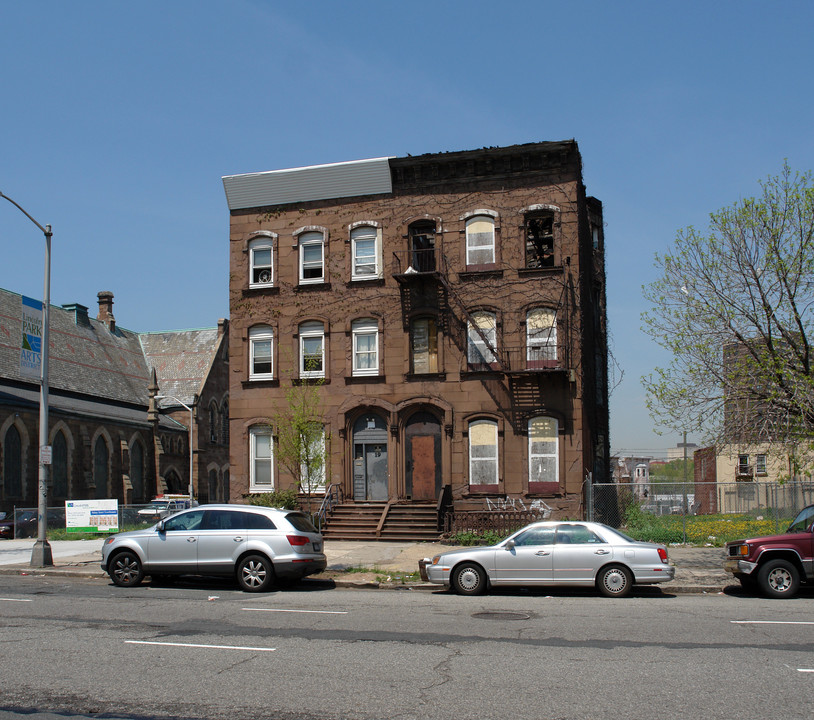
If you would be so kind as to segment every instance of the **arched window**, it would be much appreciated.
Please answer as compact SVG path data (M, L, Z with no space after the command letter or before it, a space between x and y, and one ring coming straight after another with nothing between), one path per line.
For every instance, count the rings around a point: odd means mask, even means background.
M3 469L4 491L6 499L13 499L22 498L22 445L20 433L15 426L11 425L6 432L3 447Z
M324 282L324 235L320 232L305 232L299 236L299 284L320 283Z
M469 485L484 486L497 485L499 481L498 462L498 426L496 422L486 419L472 421L469 425Z
M144 446L138 441L133 444L130 453L130 480L133 491L133 497L134 501L140 501L145 500L144 493Z
M476 269L482 266L491 266L495 264L495 219L487 215L476 215L469 218L466 222L466 264L468 269Z
M555 492L559 487L559 424L556 418L541 416L529 419L528 424L529 487L529 492Z
M218 443L218 432L219 428L218 417L218 411L216 402L212 400L209 405L208 419L209 421L209 437L210 443Z
M410 262L410 268L416 272L432 272L436 269L435 254L435 246L436 226L434 221L428 220L421 220L413 223L409 226L408 231Z
M324 324L320 322L306 322L299 325L299 344L300 350L299 373L301 378L318 378L325 377L325 339Z
M250 464L250 492L267 492L274 489L273 457L273 441L270 427L265 426L258 426L250 429L249 436L250 446L249 450Z
M260 325L250 328L249 333L249 360L250 364L249 375L249 380L265 380L273 378L273 351L274 335L272 326Z
M496 365L497 359L493 350L497 347L497 326L495 314L487 311L478 311L471 314L471 319L468 323L468 365L470 370L483 370L492 368Z
M360 225L352 229L350 234L352 253L352 280L367 280L376 278L380 276L379 248L378 229L371 225Z
M374 318L355 320L352 324L353 361L352 375L375 375L379 374L378 346L379 342L378 323Z
M527 357L527 369L535 369L557 366L557 340L556 313L553 309L543 308L538 308L528 311L526 319Z
M52 442L52 464L51 468L52 494L54 498L68 498L68 453L67 442L63 432L60 430L55 435Z
M221 409L220 419L221 427L220 433L221 433L222 444L227 445L229 444L229 407L228 400L224 400Z
M249 241L250 269L250 287L254 287L273 286L274 282L273 253L273 239L270 237L259 237Z
M217 470L211 469L208 474L208 502L218 502L222 499L218 495Z
M107 445L103 436L99 434L94 445L93 458L93 477L95 488L96 498L100 499L109 497L109 490L108 486L109 476L109 450Z

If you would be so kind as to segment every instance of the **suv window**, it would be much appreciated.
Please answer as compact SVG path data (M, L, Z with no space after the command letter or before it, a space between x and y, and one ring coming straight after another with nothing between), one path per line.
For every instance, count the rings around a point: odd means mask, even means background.
M286 520L297 530L303 532L310 532L314 533L318 532L317 530L308 517L301 513L290 513L286 516Z
M189 531L199 529L202 523L204 512L203 510L197 510L172 516L164 521L164 530L169 532L174 531Z
M806 532L814 520L814 506L810 506L802 510L789 527L787 533L797 533Z

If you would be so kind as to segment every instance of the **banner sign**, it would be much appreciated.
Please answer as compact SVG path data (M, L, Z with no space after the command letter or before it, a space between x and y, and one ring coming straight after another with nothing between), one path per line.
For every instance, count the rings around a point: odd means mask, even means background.
M42 302L22 296L22 340L20 360L20 372L22 376L35 379L41 378L42 345L43 319L42 314Z
M65 502L66 529L68 533L101 533L118 532L118 501L114 499L104 499L100 500L91 500L69 501Z

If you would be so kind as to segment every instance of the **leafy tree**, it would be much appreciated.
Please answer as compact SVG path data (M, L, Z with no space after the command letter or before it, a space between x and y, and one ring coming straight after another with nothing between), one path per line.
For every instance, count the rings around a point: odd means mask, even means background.
M274 418L274 423L277 428L277 457L279 462L296 482L297 487L305 494L309 501L316 490L325 486L328 439L324 431L323 414L320 389L323 382L320 378L311 380L294 380L285 393L285 402L277 408Z
M797 449L814 433L814 376L811 349L814 302L814 184L811 173L793 173L786 162L780 174L761 183L761 193L711 214L708 232L702 233L691 227L679 231L674 245L664 254L655 257L662 276L643 290L653 309L643 314L646 332L673 355L671 364L644 378L651 415L661 426L675 430L699 432L712 442L769 441Z

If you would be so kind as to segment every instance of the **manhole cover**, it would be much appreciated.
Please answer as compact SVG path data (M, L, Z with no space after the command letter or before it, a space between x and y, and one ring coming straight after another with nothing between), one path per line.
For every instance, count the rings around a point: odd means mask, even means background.
M485 611L483 612L475 613L471 616L476 619L499 620L526 620L531 618L530 614L506 611Z

